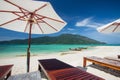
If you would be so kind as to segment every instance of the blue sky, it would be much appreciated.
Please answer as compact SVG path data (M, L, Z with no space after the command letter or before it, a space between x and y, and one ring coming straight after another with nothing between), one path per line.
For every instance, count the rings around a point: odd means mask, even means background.
M120 44L120 33L104 34L97 32L96 28L100 27L101 26L111 22L119 18L120 18L120 9L119 11L120 5L120 0L40 0L43 1L47 1L51 3L55 10L61 18L67 22L67 24L60 32L53 34L49 34L48 36L54 36L66 33L77 34L85 36L99 41L105 42L111 44ZM19 39L23 39L28 38L28 35L24 33L20 33L7 30L0 28L0 41L4 40ZM31 35L34 37L46 36L47 35Z

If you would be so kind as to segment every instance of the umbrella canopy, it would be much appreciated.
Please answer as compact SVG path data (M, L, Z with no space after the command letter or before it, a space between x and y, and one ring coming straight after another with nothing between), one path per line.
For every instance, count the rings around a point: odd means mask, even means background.
M103 33L107 33L120 32L120 19L118 19L114 21L105 25L101 27L97 28L98 31Z
M19 0L0 0L0 26L4 28L16 31L29 33L29 29L30 27L28 26L30 23L31 20L33 24L32 30L32 34L45 34L54 33L60 31L66 24L56 13L49 2L34 1L30 0L23 0L25 1Z
M25 1L19 0L0 0L0 27L3 28L15 31L29 33L28 45L27 56L27 72L29 72L30 55L30 48L31 38L31 34L46 34L55 33L61 30L66 24L66 22L64 21L58 16L49 2L36 1L28 0L23 0Z

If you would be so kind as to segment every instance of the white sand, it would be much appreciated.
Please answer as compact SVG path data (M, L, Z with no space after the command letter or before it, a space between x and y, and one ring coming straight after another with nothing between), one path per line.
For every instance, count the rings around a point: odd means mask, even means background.
M76 51L62 52L58 54L45 55L33 56L31 58L30 68L30 72L37 71L38 69L38 60L41 59L56 58L62 61L64 61L64 62L76 67L82 67L83 63L83 57L86 56L96 56L100 57L113 56L117 56L119 54L120 56L120 46L96 46L98 47L93 47L93 49L87 49L80 51ZM13 58L1 58L0 61L0 65L10 64L14 64L14 66L12 70L12 75L26 73L26 57L15 57ZM107 80L120 80L120 77L117 77L115 76L100 70L89 66L87 66L86 71L93 74L103 78ZM67 53L63 55L60 54L63 53ZM86 65L92 64L88 62L88 64Z

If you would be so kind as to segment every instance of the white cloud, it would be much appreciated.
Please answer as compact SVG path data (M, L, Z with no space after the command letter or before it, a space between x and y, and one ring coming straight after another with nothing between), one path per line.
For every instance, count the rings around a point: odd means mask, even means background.
M69 31L73 31L75 29L72 28L68 28Z
M86 18L81 21L76 22L75 26L82 27L87 27L96 28L103 25L103 24L95 22L91 19L93 19L93 17L88 17L90 18Z
M88 18L87 18L83 20L76 23L76 26L84 26L88 24L90 22L91 18L92 17Z

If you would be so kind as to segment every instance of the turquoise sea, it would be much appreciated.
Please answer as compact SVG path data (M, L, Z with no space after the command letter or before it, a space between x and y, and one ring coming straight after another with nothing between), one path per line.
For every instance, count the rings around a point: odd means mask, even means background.
M57 54L59 52L69 51L69 48L73 48L86 47L84 48L88 47L87 48L94 46L103 46L101 45L57 45L53 44L55 45L51 44L53 45L31 45L31 55L36 55L45 54L49 54L56 53ZM12 57L22 55L26 55L28 45L0 45L0 57ZM103 45L106 46L120 46L118 45Z

